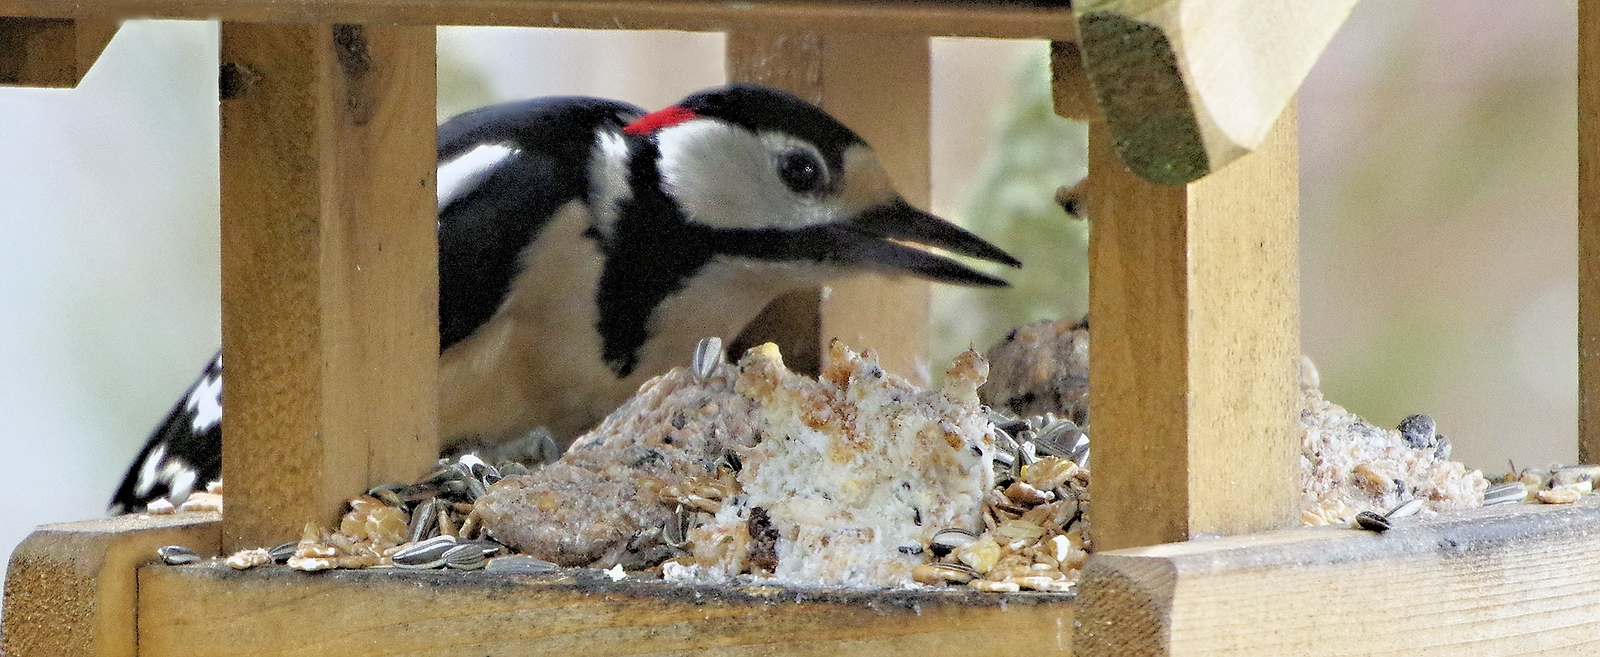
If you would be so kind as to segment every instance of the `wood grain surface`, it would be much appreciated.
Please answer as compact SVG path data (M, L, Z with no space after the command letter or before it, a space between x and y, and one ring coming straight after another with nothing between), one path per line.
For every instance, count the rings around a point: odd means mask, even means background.
M132 657L139 655L135 622L137 598L136 567L157 560L157 548L167 545L183 545L206 557L219 553L221 518L216 513L188 513L164 516L123 516L109 519L47 525L39 528L13 550L6 575L4 613L0 623L0 653L14 657Z
M1600 1L1580 0L1578 27L1578 171L1579 189L1578 216L1579 374L1579 460L1585 463L1600 462Z
M214 564L180 567L150 566L140 570L140 657L177 655L366 656L698 655L711 657L771 655L868 656L1068 655L1073 624L1069 594L985 594L974 591L837 591L755 587L683 586L659 582L613 581L598 570L582 570L544 577L477 572L374 570L306 574L279 567L238 572Z
M225 368L224 469L228 500L224 541L229 549L268 546L297 537L306 521L331 524L346 499L380 482L414 479L437 456L437 259L434 184L434 30L429 27L314 26L224 23L222 30L222 301Z
M1078 657L1322 656L1469 657L1589 654L1600 647L1600 550L1600 498L1590 496L1576 505L1505 505L1448 517L1406 518L1384 534L1334 527L1321 527L1100 553L1090 559L1080 585L1074 646Z
M118 29L118 23L113 19L88 17L77 19L6 17L0 12L0 85L69 88L78 86Z
M1298 301L1298 174L1295 115L1291 106L1259 149L1221 172L1189 185L1159 185L1131 173L1114 154L1104 122L1091 124L1089 175L1083 186L1093 227L1090 233L1091 396L1093 400L1094 460L1092 526L1097 547L1109 549L1178 541L1202 534L1235 534L1290 526L1297 521L1299 434L1295 414L1299 344Z
M719 0L123 0L0 0L0 16L67 18L81 17L198 19L315 24L358 23L377 25L493 25L603 29L663 29L705 31L728 31L744 29L811 31L842 31L862 33L1070 40L1075 38L1071 9L1026 2L937 2L902 0L773 0L747 3L724 2Z

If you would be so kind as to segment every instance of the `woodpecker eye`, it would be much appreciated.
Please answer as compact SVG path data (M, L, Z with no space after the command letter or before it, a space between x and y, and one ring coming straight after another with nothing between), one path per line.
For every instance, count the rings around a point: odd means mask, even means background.
M778 173L786 185L795 193L809 193L819 190L825 181L825 174L822 164L810 153L804 150L795 149L787 151L778 156Z

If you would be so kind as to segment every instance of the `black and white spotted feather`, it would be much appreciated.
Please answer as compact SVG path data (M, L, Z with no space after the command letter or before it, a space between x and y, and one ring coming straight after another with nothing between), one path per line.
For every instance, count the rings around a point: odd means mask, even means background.
M219 352L207 365L199 378L170 411L135 459L114 496L110 509L111 515L140 510L151 501L164 497L175 504L181 504L194 492L221 478L222 358Z

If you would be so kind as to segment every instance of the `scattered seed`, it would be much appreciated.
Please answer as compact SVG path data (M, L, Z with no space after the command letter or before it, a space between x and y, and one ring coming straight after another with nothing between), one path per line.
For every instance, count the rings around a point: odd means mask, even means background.
M532 574L538 574L554 572L561 568L557 564L525 555L512 555L494 558L487 561L485 570L492 572Z
M268 550L269 555L272 559L274 563L283 564L287 562L289 558L293 556L297 550L298 542L294 541L289 541L278 545Z
M1362 529L1377 532L1384 532L1388 530L1392 527L1391 521L1385 516L1369 511L1363 511L1358 513L1355 519L1356 526Z
M1397 506L1383 515L1390 520L1414 515L1421 511L1424 505L1423 500L1419 498L1414 498Z
M1565 488L1541 490L1536 493L1536 496L1539 501L1547 504L1568 504L1575 503L1581 498L1582 494L1576 490Z
M695 350L691 364L692 372L698 380L703 380L711 375L722 361L722 340L718 337L713 336L700 340Z
M442 559L446 567L456 570L473 570L482 568L486 561L484 552L481 546L468 543L457 545L444 553Z
M426 565L442 559L445 553L458 546L455 537L442 535L420 542L408 544L393 554L392 560L397 567L419 567L423 568L438 567Z
M929 546L930 551L937 557L942 557L959 547L970 544L976 541L979 537L973 532L959 528L947 528L934 534Z
M1486 506L1524 501L1528 495L1528 487L1519 480L1492 486L1485 491L1482 505Z
M178 545L170 545L161 547L157 551L158 555L166 565L180 565L198 562L202 559L192 550L186 547Z

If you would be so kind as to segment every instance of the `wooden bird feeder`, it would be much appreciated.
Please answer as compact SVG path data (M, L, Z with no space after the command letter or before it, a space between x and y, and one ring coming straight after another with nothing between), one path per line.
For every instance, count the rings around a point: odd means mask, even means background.
M1078 0L1076 8L1041 3L896 0L182 0L0 0L0 84L75 86L124 18L221 19L222 323L228 371L225 459L226 516L122 518L43 526L15 551L6 584L2 651L7 655L753 655L1437 655L1568 654L1600 644L1600 505L1497 508L1410 523L1386 533L1297 528L1296 362L1299 355L1295 91L1355 0ZM584 579L528 580L492 573L347 571L321 574L153 564L156 546L178 543L215 553L278 543L310 521L329 523L351 491L417 476L435 457L436 277L434 171L435 25L497 25L727 32L729 77L788 89L822 106L874 143L910 200L927 202L930 36L1050 39L1058 113L1093 121L1085 197L1094 223L1090 246L1097 546L1076 594L980 594L952 591L859 592L694 586ZM1600 0L1580 1L1580 213L1581 455L1600 458L1600 327ZM926 284L858 284L788 298L767 315L766 330L803 346L832 336L882 349L890 367L905 371L923 347Z

